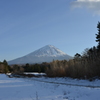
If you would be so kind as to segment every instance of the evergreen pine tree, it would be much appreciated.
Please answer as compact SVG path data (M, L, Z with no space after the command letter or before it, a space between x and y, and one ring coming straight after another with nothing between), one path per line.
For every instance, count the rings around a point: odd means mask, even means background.
M97 26L98 30L98 34L96 34L96 42L98 42L98 44L97 48L100 52L100 23L99 21Z
M10 72L9 71L8 64L6 60L3 61L4 67L4 73Z

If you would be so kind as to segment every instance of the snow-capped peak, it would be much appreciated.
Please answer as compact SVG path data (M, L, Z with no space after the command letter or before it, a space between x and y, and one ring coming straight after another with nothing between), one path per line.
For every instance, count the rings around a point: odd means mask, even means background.
M61 56L68 55L57 48L51 45L47 45L33 52L26 56L35 56L39 57L44 56L56 56L54 57L58 56Z
M72 57L63 52L57 48L51 45L47 45L29 54L19 58L12 60L7 63L12 64L22 64L31 63L29 64L35 63L50 62L54 60L62 60L66 59L67 60L72 59Z

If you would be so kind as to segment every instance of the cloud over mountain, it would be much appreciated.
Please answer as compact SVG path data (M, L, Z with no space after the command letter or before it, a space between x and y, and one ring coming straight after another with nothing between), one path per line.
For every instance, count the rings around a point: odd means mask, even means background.
M95 14L100 15L100 0L75 0L77 1L73 1L71 4L72 8L85 8L93 12L93 14Z

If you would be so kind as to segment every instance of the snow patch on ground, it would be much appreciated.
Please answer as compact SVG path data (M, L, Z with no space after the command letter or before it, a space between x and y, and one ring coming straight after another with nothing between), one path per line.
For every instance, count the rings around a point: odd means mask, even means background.
M92 88L76 86L66 85L58 84L48 83L44 82L36 81L36 79L39 80L47 81L51 82L68 83L75 84L92 85L96 85L100 86L100 80L95 80L97 81L90 82L86 80L79 80L75 79L75 80L67 78L43 78L45 77L39 78L9 78L4 74L0 74L0 100L100 100L100 88Z
M24 74L32 74L37 76L41 75L39 76L47 75L45 73L41 73L33 72L24 72Z

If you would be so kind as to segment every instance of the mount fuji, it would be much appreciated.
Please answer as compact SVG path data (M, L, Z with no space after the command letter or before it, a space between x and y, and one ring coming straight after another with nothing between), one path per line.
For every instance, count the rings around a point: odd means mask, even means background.
M23 64L30 63L28 64L39 63L46 62L50 62L54 60L65 60L63 59L67 60L72 59L72 57L63 52L57 48L51 45L47 45L29 54L19 58L9 61L8 60L8 64Z

